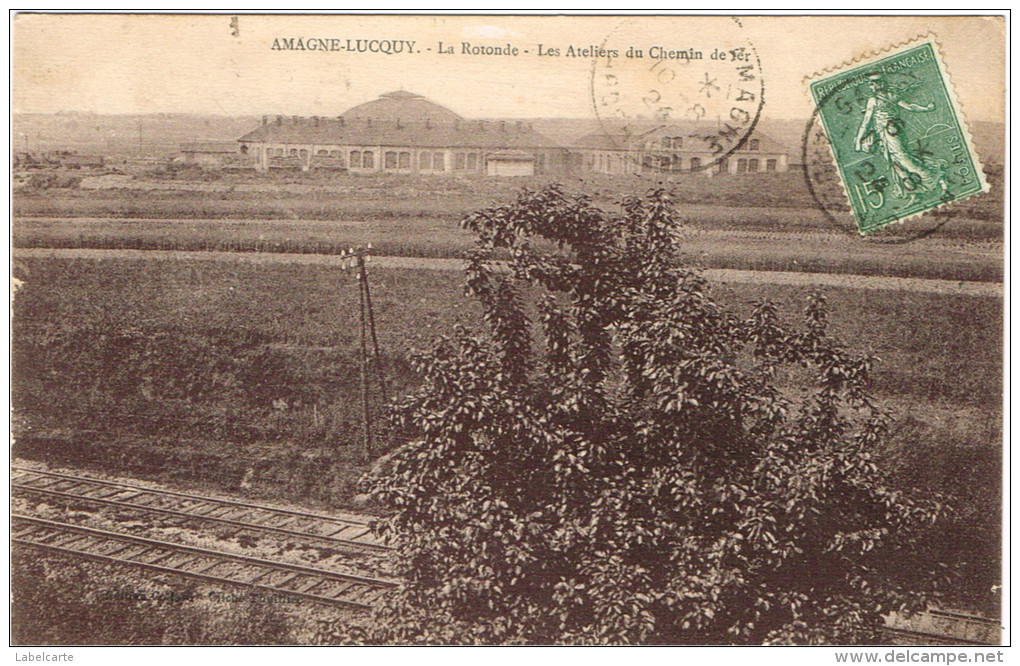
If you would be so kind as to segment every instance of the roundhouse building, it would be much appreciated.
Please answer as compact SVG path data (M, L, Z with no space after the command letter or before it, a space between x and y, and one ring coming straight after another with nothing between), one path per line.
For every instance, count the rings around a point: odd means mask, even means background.
M414 93L399 91L385 94L375 100L358 105L336 118L263 117L262 125L239 139L241 153L253 158L256 169L341 169L354 173L385 172L448 175L489 174L524 175L564 170L568 163L566 151L522 122L467 120L450 110Z

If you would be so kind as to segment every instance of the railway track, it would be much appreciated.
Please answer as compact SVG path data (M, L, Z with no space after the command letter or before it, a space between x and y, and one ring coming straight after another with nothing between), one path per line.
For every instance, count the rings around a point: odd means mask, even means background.
M395 582L127 535L15 514L11 524L12 542L100 561L117 563L229 585L259 589L336 606L370 608ZM266 533L316 541L336 546L383 553L392 549L373 537L366 520L350 517L336 517L79 476L12 466L11 492L95 504L237 528L238 532ZM885 632L892 640L912 645L998 645L1002 642L1000 622L960 612L933 609L908 619L897 615L888 617Z
M366 520L349 517L337 517L158 489L73 475L12 466L11 485L13 494L41 496L160 515L236 528L240 532L270 534L315 541L340 548L379 552L390 551L389 547L375 538Z
M983 617L959 612L934 609L930 609L909 619L899 616L892 616L887 619L886 633L895 639L913 645L954 645L995 646L1001 644L1001 622Z
M14 514L11 518L11 541L15 544L64 553L96 561L124 565L221 584L259 590L284 596L304 599L327 605L369 610L396 584L392 581L325 570L156 540Z

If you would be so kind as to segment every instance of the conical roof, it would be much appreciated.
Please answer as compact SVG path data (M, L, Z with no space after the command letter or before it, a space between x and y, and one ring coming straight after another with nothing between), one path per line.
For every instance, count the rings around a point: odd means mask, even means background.
M451 123L462 118L458 114L417 94L404 91L395 91L381 95L375 100L355 106L341 115L345 121L367 120L380 121Z

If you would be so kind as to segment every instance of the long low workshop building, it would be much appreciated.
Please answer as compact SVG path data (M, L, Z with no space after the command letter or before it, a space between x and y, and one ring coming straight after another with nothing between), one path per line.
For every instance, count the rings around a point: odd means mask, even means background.
M372 173L381 172L450 175L502 173L508 169L505 165L488 168L489 159L506 163L506 151L514 151L513 176L563 171L567 163L567 151L525 123L516 121L467 120L450 110L414 93L399 91L385 94L375 100L356 106L336 118L263 117L262 125L239 139L241 154L252 157L257 170L286 168L306 170L322 168L343 169L352 173ZM532 159L520 158L519 152Z

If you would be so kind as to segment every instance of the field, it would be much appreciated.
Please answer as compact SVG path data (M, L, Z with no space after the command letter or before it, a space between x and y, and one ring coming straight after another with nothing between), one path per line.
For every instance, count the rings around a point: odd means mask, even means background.
M801 171L707 178L704 174L659 174L651 176L549 175L516 178L399 176L391 174L359 176L312 173L231 173L188 167L172 167L133 175L115 174L84 176L71 171L27 173L26 185L14 191L12 207L15 218L46 217L77 217L181 219L232 219L345 221L400 220L458 221L466 212L512 198L522 187L537 189L557 181L569 191L584 191L600 206L611 208L621 199L658 187L665 188L679 205L696 207L688 222L700 227L754 230L783 230L830 229L830 223L821 214ZM993 165L985 167L992 191L956 204L942 215L950 221L940 233L944 236L1001 240L1004 204L1002 166ZM880 234L895 238L908 234L918 225L890 227Z
M17 456L259 497L270 497L326 507L350 506L357 493L356 479L364 468L359 445L356 287L352 276L330 267L193 260L189 261L18 259L14 275L25 282L15 298L13 328L13 387ZM877 392L897 413L897 425L885 455L888 466L910 484L955 493L960 504L955 536L941 545L967 564L970 584L961 590L959 603L974 607L995 602L986 592L997 582L1002 414L1002 299L828 288L834 329L852 348L878 353ZM445 271L372 268L371 276L382 350L392 394L406 391L416 382L406 363L406 354L460 323L471 326L479 319L477 309L461 295L459 274ZM810 288L732 284L715 288L721 300L743 311L754 298L767 297L781 303L785 315L795 318ZM375 392L373 402L381 412L381 397ZM382 441L395 434L376 430Z
M514 179L245 175L185 170L180 173L150 174L144 177L111 176L114 188L23 188L14 193L12 239L15 247L264 252L336 254L349 247L371 243L378 254L417 257L459 257L471 246L472 237L458 226L466 212L511 199L520 186L541 187L549 182L549 177ZM896 243L933 224L926 219L892 226L866 241L833 224L813 203L800 174L791 172L754 177L688 178L660 183L673 191L684 222L684 244L690 263L704 267L930 278L970 281L1003 281L1001 187L956 207L935 235L907 243ZM567 181L566 190L591 192L595 202L611 210L621 197L656 185L656 181L635 177L594 177Z
M204 170L195 166L174 165L130 176L116 173L94 177L79 176L73 180L40 178L15 192L13 211L16 216L102 216L125 217L303 219L333 220L417 217L459 219L463 213L512 196L523 186L535 189L557 181L569 189L583 190L601 205L657 187L667 188L678 203L731 207L754 207L768 212L778 209L814 210L817 206L801 170L708 178L703 174L602 175L542 175L519 178L494 178L478 176L438 177L385 174L357 176L322 173L239 173ZM992 191L954 205L951 217L1002 223L1003 214L1003 168L998 162L984 166Z
M377 255L435 258L461 257L471 247L472 237L453 222L418 220L330 222L307 220L292 221L107 219L72 219L34 218L17 221L14 231L14 247L200 251L261 252L301 254L338 254L353 246L372 244ZM1002 281L1003 258L1001 242L962 240L940 235L903 244L869 242L834 231L760 231L692 226L684 231L683 246L691 264L709 268L871 275L971 281ZM702 222L716 211L693 206L683 210ZM753 214L749 211L726 209L728 215Z

